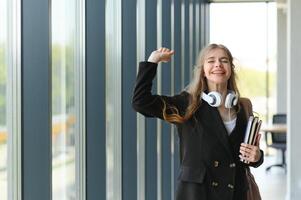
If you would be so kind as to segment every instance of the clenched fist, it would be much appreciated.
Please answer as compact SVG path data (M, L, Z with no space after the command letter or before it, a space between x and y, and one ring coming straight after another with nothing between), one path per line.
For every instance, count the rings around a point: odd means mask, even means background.
M167 48L162 47L158 49L154 51L153 51L148 59L148 62L158 63L161 62L166 62L170 61L171 57L174 53L174 51Z

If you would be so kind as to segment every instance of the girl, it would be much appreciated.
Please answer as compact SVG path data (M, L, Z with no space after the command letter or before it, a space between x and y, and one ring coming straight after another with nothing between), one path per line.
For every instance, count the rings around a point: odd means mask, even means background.
M177 95L173 96L156 95L151 93L152 86L152 82L156 74L158 63L169 61L174 52L166 48L160 48L152 53L147 62L141 62L139 68L132 103L133 108L138 112L148 117L157 117L167 121L176 125L177 127L180 144L180 155L181 167L179 172L176 196L176 200L242 200L246 199L246 192L248 189L245 170L250 166L257 167L263 163L263 153L259 148L259 136L257 139L256 145L242 144L247 122L246 113L252 112L252 106L250 100L246 98L240 98L238 89L236 84L233 58L229 50L224 45L211 44L202 50L197 61L197 65L194 72L194 78L186 90ZM242 163L240 159L247 160L249 164Z

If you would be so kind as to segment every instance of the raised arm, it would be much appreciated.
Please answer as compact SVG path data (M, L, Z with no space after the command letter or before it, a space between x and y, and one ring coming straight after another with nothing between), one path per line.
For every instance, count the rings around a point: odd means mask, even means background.
M173 54L173 52L168 49L164 48L160 48L152 53L147 62L140 62L139 67L138 74L136 79L136 83L134 87L134 91L132 101L132 105L135 110L140 113L148 117L157 117L163 119L163 112L164 102L167 107L167 112L170 112L169 108L176 107L182 115L186 106L188 97L188 93L184 92L178 95L172 96L174 97L162 95L152 94L151 89L152 91L152 82L156 75L158 64L160 62L168 62Z

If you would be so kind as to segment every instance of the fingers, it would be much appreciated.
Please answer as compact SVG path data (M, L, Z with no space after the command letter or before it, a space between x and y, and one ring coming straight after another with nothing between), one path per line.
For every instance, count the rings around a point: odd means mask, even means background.
M250 162L257 162L260 158L260 150L258 146L242 143L240 147L240 153L239 157L244 160Z
M157 52L160 53L160 60L158 60L162 62L166 62L170 61L171 57L174 53L174 51L164 47L159 47L161 48L157 49Z
M149 62L159 63L160 62L166 62L170 61L171 57L174 53L174 51L164 47L161 47L151 53L150 57L148 59Z
M171 50L167 48L163 47L161 47L157 49L157 51L162 52L170 52Z
M161 47L156 50L156 51L162 53L163 51L163 47Z
M170 55L174 54L174 51L167 48L162 47L160 48L156 51L161 53L161 55L168 54L166 55Z

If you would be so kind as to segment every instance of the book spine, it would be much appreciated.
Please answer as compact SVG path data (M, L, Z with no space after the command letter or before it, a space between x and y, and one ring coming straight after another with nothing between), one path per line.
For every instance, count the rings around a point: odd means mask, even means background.
M245 133L244 142L244 143L248 143L249 136L252 125L252 124L254 117L252 116L250 116L248 120L248 121Z
M248 120L248 121L245 133L244 142L244 143L254 145L260 129L262 121L257 117L250 116ZM241 159L239 160L244 163L249 164L249 162L245 160Z

